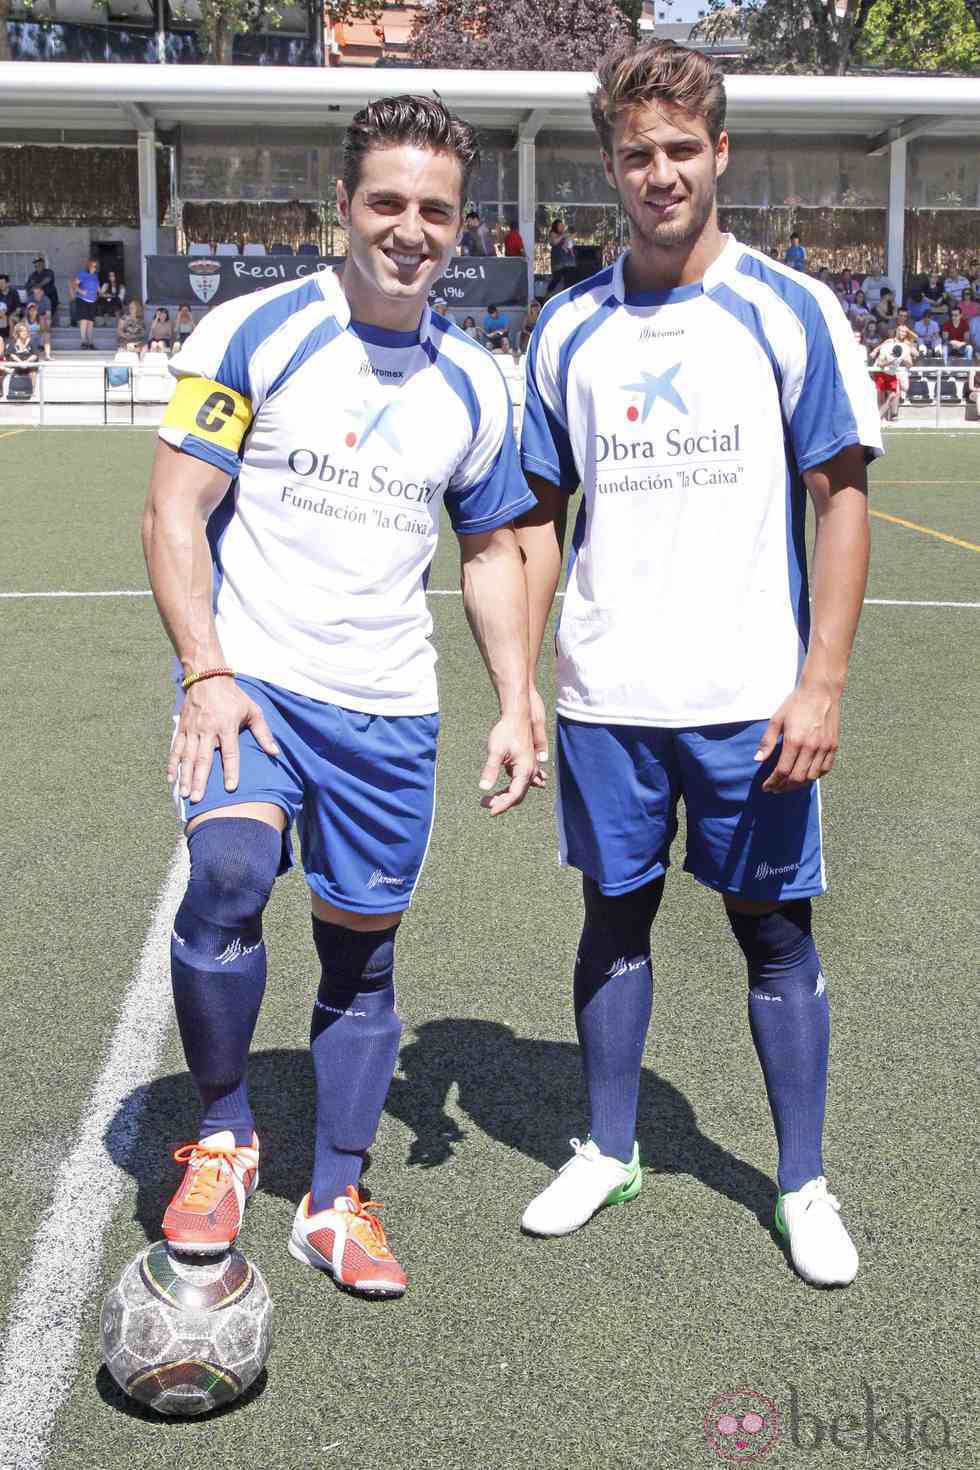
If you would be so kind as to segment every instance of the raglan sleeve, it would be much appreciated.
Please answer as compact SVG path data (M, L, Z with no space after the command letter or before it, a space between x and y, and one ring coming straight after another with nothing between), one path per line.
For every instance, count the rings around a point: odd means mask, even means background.
M250 341L248 316L242 317L241 302L230 302L207 313L169 364L169 370L177 379L177 387L166 409L159 433L161 438L173 447L218 467L234 478L239 474L242 441L258 408L249 373Z
M869 462L883 453L880 418L875 391L865 365L853 348L853 332L839 304L828 291L826 300L815 294L808 301L803 314L803 330L797 348L804 360L795 365L802 376L801 388L787 425L797 467L803 471L825 462L850 445L861 445Z
M525 359L525 399L520 450L521 465L525 472L536 474L570 494L577 488L580 478L575 462L568 429L567 409L561 389L558 369L557 332L550 322L540 321L531 336L529 349Z
M480 380L478 403L479 415L469 448L455 469L444 496L446 507L454 529L459 535L485 533L510 523L533 508L536 502L521 471L513 425L513 410L507 385L498 367L487 354Z

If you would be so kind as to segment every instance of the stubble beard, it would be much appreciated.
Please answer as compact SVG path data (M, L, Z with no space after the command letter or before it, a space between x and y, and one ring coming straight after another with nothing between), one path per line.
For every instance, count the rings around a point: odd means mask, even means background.
M699 240L710 217L715 203L715 191L711 188L703 197L693 196L689 202L690 216L688 221L666 221L660 224L653 224L642 212L642 207L635 213L627 207L626 211L631 227L631 233L634 244L640 243L648 249L670 253L682 253L691 251Z

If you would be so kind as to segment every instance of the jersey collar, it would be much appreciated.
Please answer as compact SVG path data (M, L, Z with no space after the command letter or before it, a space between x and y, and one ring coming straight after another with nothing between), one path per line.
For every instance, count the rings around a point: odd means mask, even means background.
M346 331L351 325L350 305L341 285L338 273L333 267L316 273L320 288L339 326ZM424 342L430 337L431 309L426 305L423 310L417 334L386 332L380 328L361 330L358 334L365 339L379 342L383 345L412 345L416 342Z
M627 293L624 278L625 263L629 253L625 252L615 262L612 286L616 299L628 305L639 306L659 306L689 301L709 291L723 279L733 267L739 248L733 235L727 234L721 253L707 269L701 281L667 290Z

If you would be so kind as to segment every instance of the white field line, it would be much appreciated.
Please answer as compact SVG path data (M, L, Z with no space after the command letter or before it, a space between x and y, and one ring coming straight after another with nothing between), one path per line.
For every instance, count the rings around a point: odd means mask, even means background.
M171 1017L168 952L173 917L188 876L186 843L179 841L157 900L139 961L126 992L104 1066L85 1105L77 1143L57 1173L52 1201L44 1210L30 1260L15 1294L0 1350L0 1463L4 1470L42 1470L56 1413L69 1392L77 1370L82 1315L91 1310L90 1298L99 1276L103 1238L127 1179L116 1160L129 1157L136 1145L140 1120L146 1101L146 1085L154 1074ZM106 1135L111 1134L111 1156Z
M148 597L152 595L149 591L137 590L108 590L100 591L4 592L0 592L0 600L8 600L92 598ZM907 607L948 608L980 609L980 602L943 601L867 598L864 605ZM459 589L427 589L426 596L453 597L462 596ZM555 597L562 598L563 594L560 590Z

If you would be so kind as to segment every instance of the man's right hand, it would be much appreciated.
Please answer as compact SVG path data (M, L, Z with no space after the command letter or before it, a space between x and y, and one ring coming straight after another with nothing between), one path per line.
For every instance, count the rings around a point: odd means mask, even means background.
M244 727L249 729L262 749L272 757L280 753L260 707L241 690L230 676L220 676L194 683L187 692L181 711L167 766L168 781L172 784L179 779L180 797L196 802L202 799L210 772L215 748L220 748L226 791L236 790L239 778L239 733Z

